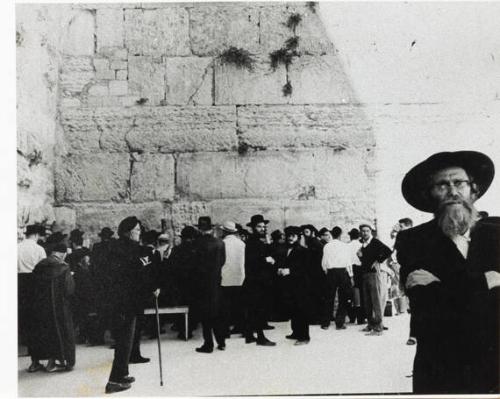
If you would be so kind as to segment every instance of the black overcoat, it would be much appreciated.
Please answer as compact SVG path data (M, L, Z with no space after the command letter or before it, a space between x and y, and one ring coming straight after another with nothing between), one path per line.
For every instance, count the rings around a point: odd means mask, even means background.
M75 340L70 300L74 292L75 284L69 266L51 255L37 264L32 273L33 283L31 310L31 330L29 334L29 350L32 357L40 360L53 358L59 360L67 366L73 367L75 363Z
M195 263L195 272L193 277L195 281L196 293L195 291L194 305L199 315L203 319L208 319L216 317L220 311L221 279L221 269L225 262L225 246L223 241L210 235L201 235L195 242L195 255L194 259Z
M413 377L415 393L499 393L499 338L498 334L499 314L499 288L488 290L484 273L489 270L500 270L500 225L498 218L490 218L478 222L471 231L468 255L465 259L451 240L442 233L435 220L399 233L395 244L403 285L406 281L408 274L417 269L426 269L439 278L441 282L434 282L425 286L417 286L407 291L411 301L412 315L416 320L417 352L415 357Z

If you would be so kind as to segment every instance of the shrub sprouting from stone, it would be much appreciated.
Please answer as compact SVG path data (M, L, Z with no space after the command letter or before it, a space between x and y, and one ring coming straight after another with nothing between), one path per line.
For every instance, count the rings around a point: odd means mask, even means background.
M39 164L42 162L42 152L38 150L35 149L33 152L26 156L29 162L29 166L30 168Z
M143 105L149 101L148 98L141 98L139 99L135 102L139 105Z
M286 66L288 66L292 63L292 59L293 55L292 52L285 48L281 48L270 53L270 57L271 67L272 68L274 72L280 64L282 64Z
M295 52L298 46L299 42L299 38L298 36L295 36L288 38L285 43L285 48L291 51ZM295 53L294 55L296 55Z
M293 30L297 29L296 28L302 20L302 16L300 14L296 13L290 15L285 25L290 29Z
M306 1L306 6L310 9L312 13L316 13L318 3L313 1L308 1L307 3Z
M234 65L239 68L245 68L249 70L249 71L253 71L255 62L256 62L254 58L251 53L247 50L241 48L231 47L220 54L219 58L222 64L229 64Z
M291 83L292 82L288 82L283 86L282 91L284 96L287 97L287 96L291 96L293 89Z

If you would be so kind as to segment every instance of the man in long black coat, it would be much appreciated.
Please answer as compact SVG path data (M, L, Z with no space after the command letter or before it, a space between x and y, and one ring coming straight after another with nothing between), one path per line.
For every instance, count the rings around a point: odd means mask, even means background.
M196 273L194 277L196 279L198 291L196 301L196 306L201 319L204 342L202 346L196 349L197 352L206 353L212 353L214 348L213 336L214 334L219 350L225 350L225 341L224 330L221 315L221 269L225 262L225 247L223 241L217 238L212 235L212 225L210 217L200 217L198 225L201 234L195 242Z
M309 326L314 308L313 291L313 285L314 271L310 264L309 260L311 255L309 251L300 245L299 240L301 233L301 229L296 226L288 226L285 230L287 249L283 264L277 272L282 275L289 275L291 280L292 304L292 310L291 325L292 333L285 338L292 339L296 339L295 345L300 345L309 343L310 339Z
M413 391L419 394L476 394L499 393L499 338L498 333L500 268L500 218L488 218L479 220L473 204L487 190L493 178L494 168L492 161L485 154L469 151L436 153L410 170L403 180L402 189L405 199L413 206L425 212L433 212L435 217L432 221L399 233L396 242L397 257L401 267L401 278L407 289L415 324L417 343L413 374Z
M275 262L271 255L269 244L265 243L266 235L266 225L269 221L264 219L262 215L253 215L251 221L246 225L252 228L252 235L247 239L245 250L245 279L243 285L247 311L246 343L256 342L257 345L264 346L274 346L275 343L266 338L263 331L267 323L267 305L274 274L276 273ZM252 334L257 332L257 338Z
M49 363L45 366L47 371L54 371L58 365L69 371L75 366L75 340L70 300L74 292L75 284L69 266L64 261L67 247L63 244L57 244L52 249L51 255L38 263L33 271L33 287L31 309L31 327L29 343L30 356L36 361L48 359ZM60 361L57 366L55 360Z

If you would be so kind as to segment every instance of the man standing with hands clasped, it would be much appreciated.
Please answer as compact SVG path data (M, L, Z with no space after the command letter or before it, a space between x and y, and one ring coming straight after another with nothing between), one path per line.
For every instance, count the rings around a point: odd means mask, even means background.
M413 391L419 394L476 394L499 393L499 338L498 333L500 269L500 219L492 217L480 219L474 205L475 201L485 193L493 180L494 166L490 158L481 153L472 151L439 152L412 168L405 176L402 183L402 193L408 203L421 211L433 213L434 217L431 221L399 233L396 242L397 257L401 267L401 278L406 288L416 326L417 345L413 373Z

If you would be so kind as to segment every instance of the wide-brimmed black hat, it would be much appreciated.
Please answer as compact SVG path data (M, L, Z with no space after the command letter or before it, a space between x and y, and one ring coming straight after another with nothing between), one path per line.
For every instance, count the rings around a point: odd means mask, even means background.
M67 234L63 234L62 232L55 232L53 233L47 237L46 242L47 244L58 243L64 240L67 236Z
M25 235L27 236L37 234L44 236L46 233L45 227L39 224L31 224L33 225L28 225L26 228Z
M268 224L269 222L269 220L265 220L263 216L259 214L252 216L250 222L246 224L247 226L252 227L256 225L256 224L263 223Z
M285 226L284 232L285 236L295 235L300 236L302 232L302 230L300 227L296 226L287 226L286 228Z
M84 233L84 232L78 229L75 229L70 232L70 240L72 241L76 239L81 239L83 237Z
M102 238L109 238L113 236L115 232L108 227L104 227L98 235L99 236Z
M197 237L198 233L196 229L192 226L187 226L183 228L180 233L181 238L188 239L193 239Z
M455 152L441 152L435 154L413 167L405 176L402 182L402 193L406 201L415 208L425 212L435 212L435 205L429 194L429 178L435 173L440 170L451 167L458 167L463 168L477 185L477 198L480 198L488 189L494 177L494 165L492 161L489 157L482 153L474 151L459 151Z
M213 227L213 225L209 216L202 216L198 218L198 224L196 225L197 227L200 231L204 231L211 230Z
M157 240L161 233L153 229L142 233L141 237L142 243L146 245L149 244L155 244Z

